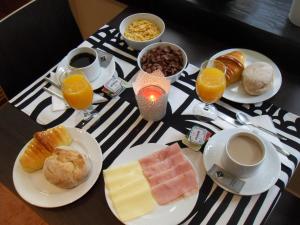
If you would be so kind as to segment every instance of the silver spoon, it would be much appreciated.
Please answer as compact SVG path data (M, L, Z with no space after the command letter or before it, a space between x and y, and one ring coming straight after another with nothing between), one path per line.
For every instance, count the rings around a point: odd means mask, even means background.
M271 131L265 128L258 125L256 125L250 122L249 118L248 117L245 113L239 112L235 114L237 115L236 116L237 122L243 125L250 125L259 129L265 132L277 137L282 140L287 140L287 138L283 136L282 135Z

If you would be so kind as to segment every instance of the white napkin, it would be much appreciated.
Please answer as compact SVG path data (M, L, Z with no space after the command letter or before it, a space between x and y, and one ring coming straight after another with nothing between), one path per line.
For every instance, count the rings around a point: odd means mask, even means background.
M52 96L52 111L59 111L64 110L68 108L68 106L65 102L65 101L55 96Z
M250 121L254 124L257 125L261 126L275 133L277 133L276 129L270 116L266 115L260 115L262 116L251 117L249 116ZM281 142L278 138L273 135L267 133L261 130L250 125L249 128L267 140L271 142L279 147L282 147L282 143Z
M55 96L52 96L52 111L59 111L64 110L68 108L70 108L69 107L65 101ZM93 104L97 104L108 101L108 99L99 94L94 93L93 98Z

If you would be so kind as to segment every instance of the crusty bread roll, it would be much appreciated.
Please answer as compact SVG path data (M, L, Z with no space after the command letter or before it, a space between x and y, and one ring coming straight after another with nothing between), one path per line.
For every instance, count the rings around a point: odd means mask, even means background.
M34 134L34 137L27 146L20 158L20 163L23 169L28 172L33 172L37 170L42 169L45 159L51 155L54 151L57 146L64 145L71 145L72 139L66 128L63 126L56 126L58 127L51 128L45 131L38 132Z
M242 81L244 89L249 95L260 95L264 93L272 87L274 72L274 71L273 67L269 64L265 62L255 62L244 69L242 76Z
M238 81L241 79L241 76L244 69L245 57L244 53L240 51L233 51L223 55L222 55L216 58L216 60L221 61L226 67L226 85L229 86L229 85Z
M89 167L88 162L86 157L78 152L73 150L66 150L62 148L57 148L53 154L45 160L43 171L44 175L49 182L62 188L72 188L78 185L85 180L88 175L89 171Z
M34 134L34 138L35 138L50 151L53 152L57 146L66 145L70 145L72 141L72 139L67 130L63 125L52 128L51 128L45 131L37 132Z

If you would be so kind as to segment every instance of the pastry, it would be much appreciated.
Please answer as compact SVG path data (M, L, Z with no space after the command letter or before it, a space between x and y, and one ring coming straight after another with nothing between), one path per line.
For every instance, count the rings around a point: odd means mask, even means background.
M274 71L273 67L269 64L265 62L255 62L244 69L242 76L242 83L245 91L250 95L260 95L264 93L272 87L274 72Z
M20 163L23 169L28 172L33 172L42 168L45 160L48 157L52 154L57 146L64 145L71 145L72 139L67 130L64 126L56 126L58 127L51 128L45 131L38 132L34 134L34 137L27 146L20 158Z
M244 53L243 53L239 51L233 51L218 57L215 59L218 60L222 62L226 67L226 82L227 86L240 80L241 78L242 73L244 69L245 57Z
M45 159L51 155L53 153L48 150L39 142L34 138L30 141L30 142L26 148L26 149L20 158L20 163L23 169L27 172L33 172L42 168L44 163Z
M50 151L53 152L57 146L66 145L70 145L72 141L72 139L69 134L67 130L64 126L56 126L58 127L51 128L45 131L37 132L34 134L34 138L36 139Z
M45 160L43 169L43 173L45 177L49 182L62 188L72 188L78 185L84 181L87 176L89 172L89 168L87 160L85 156L74 150L68 150L61 148L57 148L53 154Z

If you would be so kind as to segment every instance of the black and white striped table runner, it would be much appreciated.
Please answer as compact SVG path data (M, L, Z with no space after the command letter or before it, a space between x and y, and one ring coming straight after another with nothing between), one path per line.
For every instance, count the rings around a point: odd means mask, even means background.
M205 127L215 133L227 125L215 122L198 122L192 114L192 107L199 102L195 92L194 82L199 69L189 63L179 81L173 84L170 92L166 117L160 122L146 122L140 115L137 107L132 89L128 89L119 96L97 106L99 113L97 119L90 121L84 128L100 143L104 158L103 169L107 168L125 149L144 143L152 143L169 144L177 142L183 147L181 140L191 126L195 124ZM263 115L270 115L278 132L289 138L283 144L284 148L292 154L288 159L280 154L281 164L281 171L279 179L271 189L259 195L243 197L229 193L214 184L212 180L202 171L203 178L196 205L191 213L181 224L262 224L267 218L280 197L288 181L291 177L300 159L300 139L300 120L299 116L285 111L267 102L259 104L244 105L238 104L223 99L216 104L219 111L233 118L236 111L242 111L252 116ZM78 115L72 108L64 111L53 112L51 106L51 98L49 94L43 91L42 87L51 87L41 78L49 76L51 71L55 71L55 67L9 101L16 107L24 112L34 120L45 128L49 128L62 123L68 126L77 126L80 122ZM106 25L100 29L80 46L99 48L115 55L116 72L118 76L128 81L139 71L136 61L138 52L131 49L120 38L118 30Z

